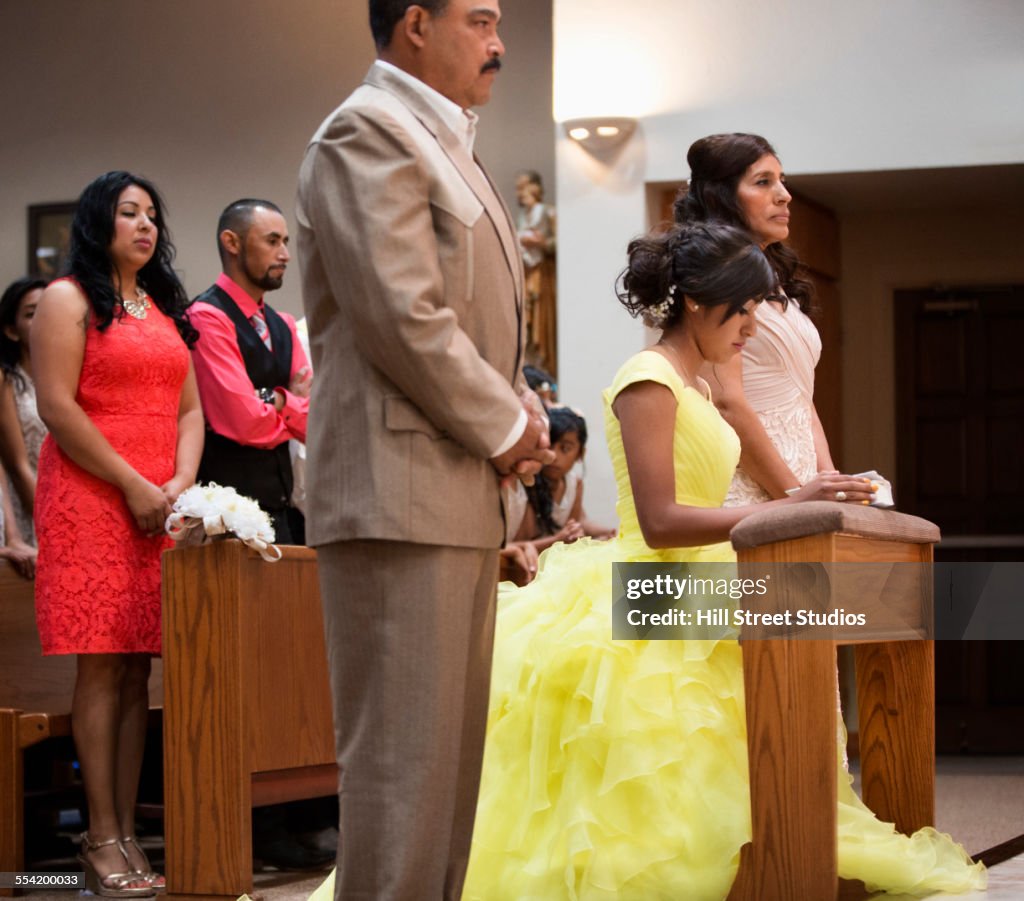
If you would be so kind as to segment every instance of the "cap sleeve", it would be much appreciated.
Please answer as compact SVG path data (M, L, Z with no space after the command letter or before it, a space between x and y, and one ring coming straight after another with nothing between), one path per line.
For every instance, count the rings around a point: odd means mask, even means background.
M684 386L679 376L669 361L656 351L647 350L634 355L620 368L606 394L609 403L613 403L619 394L626 388L636 383L648 381L664 385L671 390L678 403Z

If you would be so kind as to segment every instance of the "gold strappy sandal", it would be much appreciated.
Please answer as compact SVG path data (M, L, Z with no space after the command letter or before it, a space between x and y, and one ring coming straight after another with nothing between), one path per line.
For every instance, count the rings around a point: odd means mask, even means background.
M105 847L116 846L129 865L127 854L120 839L115 838L94 842L87 832L81 835L82 849L77 858L83 869L87 888L95 895L114 898L128 898L151 897L156 891L146 876L133 870L111 873L101 876L93 863L88 857L89 853ZM143 885L132 885L142 881Z
M130 835L120 839L122 846L126 846L130 843L143 859L147 869L135 871L147 880L155 892L164 892L166 889L166 880L164 875L155 872L152 868L149 863L148 857L135 836Z

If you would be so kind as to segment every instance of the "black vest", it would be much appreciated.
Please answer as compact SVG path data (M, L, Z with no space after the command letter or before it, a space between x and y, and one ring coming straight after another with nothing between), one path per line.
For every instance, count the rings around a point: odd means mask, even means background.
M289 443L286 439L275 448L267 449L243 445L217 433L207 426L204 449L198 473L198 480L233 487L241 494L255 499L265 511L279 510L290 505L293 483ZM255 388L277 388L289 385L292 361L292 336L287 324L269 305L264 304L263 310L272 340L273 351L268 349L251 324L228 294L215 285L196 298L221 310L232 320L246 371Z

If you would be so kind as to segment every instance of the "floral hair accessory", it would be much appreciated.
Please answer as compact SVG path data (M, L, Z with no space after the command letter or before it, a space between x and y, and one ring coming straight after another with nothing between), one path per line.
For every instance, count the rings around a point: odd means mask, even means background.
M273 562L281 558L280 548L273 544L275 533L267 513L261 509L255 500L241 495L233 488L211 482L207 485L197 484L185 490L179 495L165 524L165 530L170 537L184 546L203 543L210 538L236 537L249 547L257 551L265 560Z
M659 303L646 308L642 313L643 321L650 328L662 329L669 319L676 299L676 285L672 284L668 290L667 296Z

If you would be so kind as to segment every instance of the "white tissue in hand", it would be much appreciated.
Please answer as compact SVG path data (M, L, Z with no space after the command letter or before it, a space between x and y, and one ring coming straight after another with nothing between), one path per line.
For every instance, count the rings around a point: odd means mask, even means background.
M865 478L869 479L879 487L875 492L875 499L870 505L881 508L889 508L894 506L894 502L891 483L874 470L853 474L854 478Z

